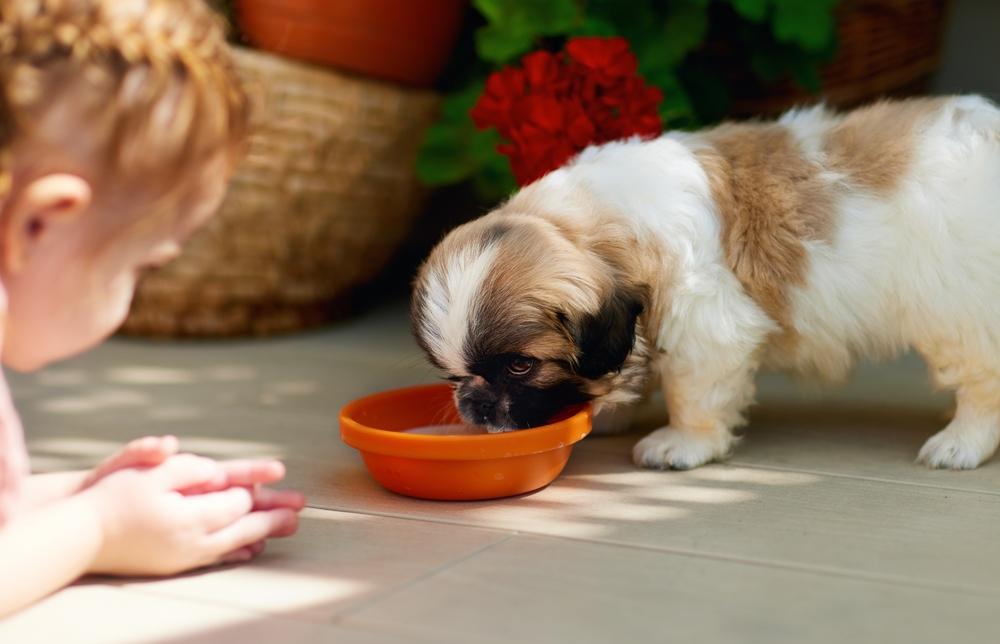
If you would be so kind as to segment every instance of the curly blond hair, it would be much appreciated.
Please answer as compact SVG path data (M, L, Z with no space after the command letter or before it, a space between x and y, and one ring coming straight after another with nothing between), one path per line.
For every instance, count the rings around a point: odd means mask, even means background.
M45 134L45 118L73 122L104 170L117 178L133 176L168 185L199 166L197 162L224 151L237 154L246 132L248 117L247 100L234 71L221 19L201 0L0 0L0 149L6 151L22 137ZM4 158L0 172L0 196L10 181L10 163Z

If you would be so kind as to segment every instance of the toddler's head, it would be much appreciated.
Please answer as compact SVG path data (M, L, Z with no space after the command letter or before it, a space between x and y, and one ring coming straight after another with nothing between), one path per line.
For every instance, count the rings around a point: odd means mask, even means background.
M184 240L210 217L219 204L247 127L246 99L236 80L220 23L201 0L0 0L0 256L0 278L8 299L2 351L3 363L17 369L32 369L92 346L115 330L127 314L137 277L144 268L162 264L175 256Z

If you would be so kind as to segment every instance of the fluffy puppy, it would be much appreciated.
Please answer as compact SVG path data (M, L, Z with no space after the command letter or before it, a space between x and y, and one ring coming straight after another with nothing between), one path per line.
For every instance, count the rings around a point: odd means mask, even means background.
M587 149L568 165L527 186L495 211L448 234L418 272L412 303L413 332L431 360L455 382L455 399L464 418L499 430L537 425L568 404L592 399L600 423L625 424L621 408L661 382L671 423L641 440L633 450L636 463L653 468L690 468L727 455L753 396L755 372L763 366L842 381L859 358L886 358L912 346L924 356L940 386L958 393L954 421L924 444L918 458L931 467L973 468L995 452L1000 433L1000 110L978 96L882 102L841 115L820 107L790 112L774 123L727 124L697 133L670 133L652 141L630 140Z

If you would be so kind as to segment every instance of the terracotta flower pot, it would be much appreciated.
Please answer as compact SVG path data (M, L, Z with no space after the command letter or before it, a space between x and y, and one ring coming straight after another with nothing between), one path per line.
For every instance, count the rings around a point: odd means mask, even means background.
M385 80L425 87L433 84L445 66L459 32L467 0L237 0L237 18L241 30L250 42L259 48L297 59L324 64Z

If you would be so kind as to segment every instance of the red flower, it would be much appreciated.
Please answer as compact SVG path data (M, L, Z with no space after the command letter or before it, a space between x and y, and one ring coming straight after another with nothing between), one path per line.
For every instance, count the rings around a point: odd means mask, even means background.
M657 109L663 95L637 75L637 61L624 38L581 37L569 40L561 55L538 50L523 57L520 68L505 68L489 76L484 92L469 114L480 129L495 127L505 141L496 148L508 158L519 185L525 185L566 163L587 146L633 136L653 137L663 129Z
M638 64L636 57L631 51L627 41L620 37L605 38L599 37L578 37L567 42L565 50L571 59L578 63L597 79L602 79L609 83L634 76L637 70Z
M555 91L561 91L566 89L569 81L563 74L561 60L554 55L546 51L538 51L525 55L521 60L528 85L532 87L542 87L549 86Z
M497 127L500 132L501 136L508 137L510 131L503 126L509 119L514 97L524 94L527 88L524 71L513 68L505 68L490 75L486 82L485 91L469 114L478 128L484 129L491 126Z

